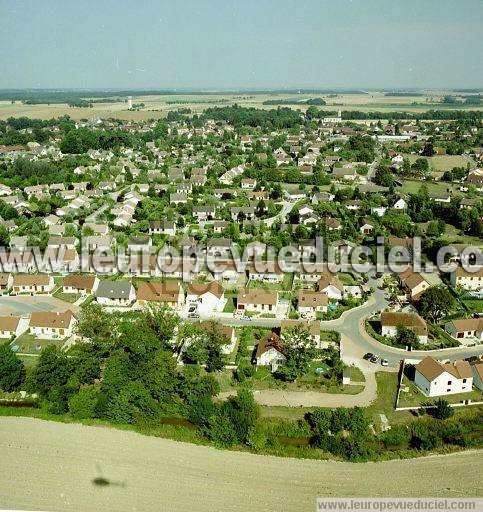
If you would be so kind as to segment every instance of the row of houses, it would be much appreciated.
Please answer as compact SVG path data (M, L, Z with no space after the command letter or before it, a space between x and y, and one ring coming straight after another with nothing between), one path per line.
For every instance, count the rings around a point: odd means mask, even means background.
M27 332L30 334L42 339L69 338L73 333L74 327L76 323L76 319L72 311L67 310L63 312L32 312L29 317L4 316L0 317L0 338L7 339L15 338Z

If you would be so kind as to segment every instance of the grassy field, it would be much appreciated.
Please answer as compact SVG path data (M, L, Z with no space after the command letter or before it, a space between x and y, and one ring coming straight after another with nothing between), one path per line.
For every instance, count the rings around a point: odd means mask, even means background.
M453 104L449 107L439 103L445 92L429 93L425 96L386 96L380 92L368 91L367 93L353 94L321 94L245 93L218 93L198 95L194 94L189 94L149 96L137 96L133 94L133 104L145 103L141 110L129 111L125 102L95 103L92 108L77 108L62 104L25 105L19 102L13 104L9 101L0 101L0 119L6 119L12 116L16 117L25 116L35 118L45 119L67 115L76 120L93 118L97 117L106 118L110 117L129 120L155 119L164 117L167 112L183 108L188 108L193 112L199 113L209 107L230 105L236 103L245 107L270 108L277 108L277 105L262 105L266 100L289 100L294 103L288 106L305 110L308 106L300 102L312 98L323 98L328 105L316 107L329 111L342 110L377 111L384 112L397 111L420 112L432 109L454 108ZM483 107L477 107L471 106L471 110L481 110Z
M436 155L431 157L424 157L428 162L431 170L441 173L447 170L450 170L455 167L466 167L469 162L469 160L463 156L459 155ZM407 154L402 155L412 163L417 159L422 157L418 156L420 155Z
M463 302L472 312L479 313L483 313L483 300L473 299L464 299Z

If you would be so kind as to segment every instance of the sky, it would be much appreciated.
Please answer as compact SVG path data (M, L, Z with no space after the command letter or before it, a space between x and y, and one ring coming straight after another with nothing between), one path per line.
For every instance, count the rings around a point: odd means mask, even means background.
M245 88L415 88L483 87L483 0L154 0L0 0L0 88L154 88L215 90Z

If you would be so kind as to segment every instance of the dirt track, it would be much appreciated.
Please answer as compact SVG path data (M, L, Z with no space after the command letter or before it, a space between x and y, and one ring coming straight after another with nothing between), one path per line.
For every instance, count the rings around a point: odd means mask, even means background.
M47 510L118 511L130 510L205 511L249 510L254 511L281 511L314 510L316 496L437 496L459 497L483 496L481 477L483 466L483 453L475 451L444 456L364 464L357 464L264 457L243 453L231 452L139 435L135 433L103 428L49 422L28 418L2 417L0 423L0 508ZM94 485L93 480L102 476L110 485Z

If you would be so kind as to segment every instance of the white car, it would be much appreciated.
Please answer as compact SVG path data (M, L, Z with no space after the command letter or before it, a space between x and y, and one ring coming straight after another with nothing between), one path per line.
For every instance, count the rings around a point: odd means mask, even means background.
M381 365L384 366L389 366L389 363L387 359L381 359Z

